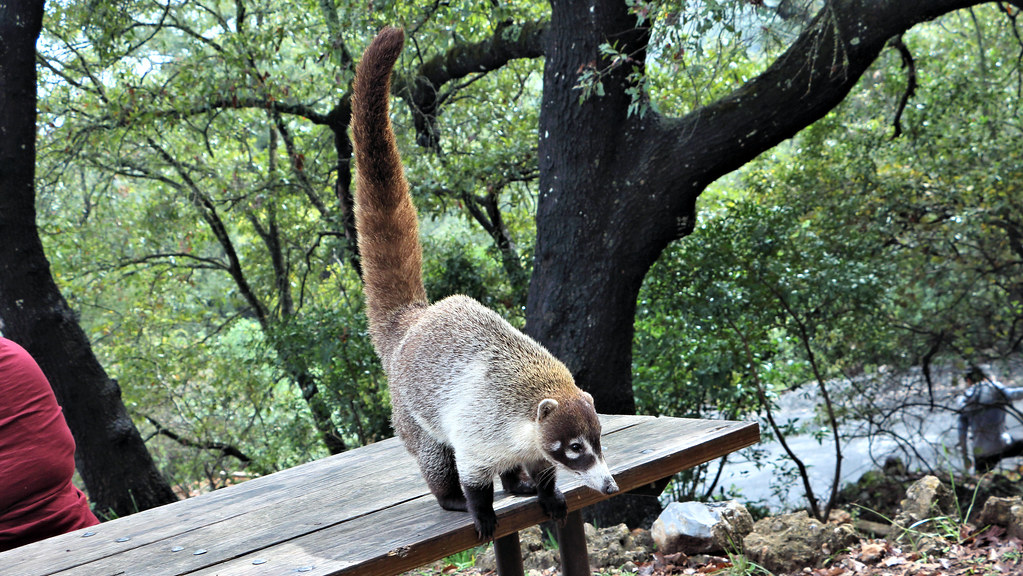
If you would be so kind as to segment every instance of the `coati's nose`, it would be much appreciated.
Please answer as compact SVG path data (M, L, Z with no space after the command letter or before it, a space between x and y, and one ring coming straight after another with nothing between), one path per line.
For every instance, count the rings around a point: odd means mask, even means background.
M606 494L613 494L619 491L619 487L610 472L603 458L599 458L595 464L586 470L575 470L576 474L580 475L582 480L587 486L596 491Z

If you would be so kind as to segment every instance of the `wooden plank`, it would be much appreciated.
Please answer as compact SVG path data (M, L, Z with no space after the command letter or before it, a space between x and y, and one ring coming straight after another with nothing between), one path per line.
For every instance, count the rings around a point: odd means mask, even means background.
M347 482L343 485L319 487L307 494L297 494L291 489L292 497L272 506L263 506L227 519L200 526L195 529L114 553L59 573L68 575L137 574L149 576L172 576L185 573L233 558L241 551L257 550L276 543L290 540L319 530L326 526L336 525L412 499L420 498L429 493L412 459L402 453L390 466L387 474L361 480L357 485Z
M218 564L243 552L265 548L281 542L286 542L331 525L340 524L352 518L414 499L430 495L414 461L396 439L384 445L362 448L345 454L361 453L358 458L350 456L329 467L304 464L302 474L292 472L266 488L246 491L252 498L229 498L232 504L239 502L245 504L233 515L216 518L204 517L207 523L183 529L169 535L162 532L142 532L150 524L125 522L127 532L107 532L105 541L80 539L76 544L88 546L96 543L90 551L91 562L74 564L42 562L49 571L33 570L29 564L27 573L77 575L134 573L150 576L175 575ZM607 430L614 432L635 424L635 417L614 417L608 419ZM219 509L217 500L226 496L231 487L208 495L208 506ZM252 499L264 500L267 490L272 490L273 505L253 505ZM83 554L70 547L64 557L78 563ZM132 538L127 542L117 542L125 537ZM285 507L288 513L281 513L280 507Z
M315 531L327 524L336 523L429 494L414 462L397 439L391 439L186 500L16 549L0 556L5 567L15 573L46 575L64 571L68 574L116 574L125 565L142 574L174 574L223 561L235 554L232 550L264 547ZM631 420L614 417L608 419L607 428L614 431L630 425ZM282 506L290 513L279 513ZM304 518L319 518L314 523ZM192 554L199 550L207 550L202 554Z
M626 435L612 434L603 442L605 452L614 455L614 461L609 464L618 484L629 486L626 490L645 485L759 442L759 427L756 423L667 418L655 418L639 426L631 427ZM676 436L679 440L673 444L662 442L666 436ZM580 507L589 505L603 498L581 503Z
M307 567L310 574L391 574L429 562L478 544L468 514L439 511L411 459L397 441L390 440L325 459L185 501L94 527L98 535L81 539L81 531L0 554L4 573L20 574L103 575L253 574L290 573ZM757 441L756 425L629 416L603 416L605 454L624 491L688 467ZM498 535L504 535L546 519L534 499L499 495L495 503L500 519ZM606 497L569 480L563 486L572 511ZM695 436L679 441L675 435ZM285 561L291 568L279 573ZM124 536L132 538L125 542L115 542Z
M210 529L216 535L217 528L229 526L240 517L253 516L264 519L280 506L291 508L294 500L329 501L350 498L357 503L359 497L367 499L363 505L350 509L350 513L367 513L380 505L421 496L429 491L418 475L409 470L411 460L398 439L391 439L192 498L35 543L0 554L0 564L13 573L47 575L116 556L138 548L170 549L179 546L203 547L201 540L215 540L216 536L204 537ZM388 476L407 490L372 494L366 492ZM381 502L370 502L373 497L381 498Z
M288 575L300 568L310 575L323 576L352 575L392 575L417 567L479 544L470 518L464 513L438 511L432 498L424 497L369 517L358 518L297 540L245 555L227 563L197 572L197 576ZM759 437L757 425L750 423L726 423L655 418L648 418L617 434L609 434L605 450L613 473L628 471L629 466L651 465L653 472L616 475L620 487L626 491L654 480L655 474L670 475L682 469L690 462L694 465L755 443ZM497 537L537 524L547 519L534 499L506 495L494 502L499 518ZM586 488L573 478L567 478L560 486L572 511L610 497ZM706 436L702 438L688 437L693 433ZM672 420L675 425L665 425L667 420ZM674 438L680 434L687 435L681 439ZM683 468L669 469L674 464Z

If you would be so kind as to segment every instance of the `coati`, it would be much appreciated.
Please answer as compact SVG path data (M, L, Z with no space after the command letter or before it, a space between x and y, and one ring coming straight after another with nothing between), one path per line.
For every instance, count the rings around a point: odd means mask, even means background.
M355 214L371 338L389 380L394 428L416 460L431 491L443 509L469 511L480 539L492 539L497 522L493 507L494 477L499 475L505 490L518 494L536 493L545 512L556 520L566 516L565 497L556 486L556 465L579 476L585 484L608 495L619 490L601 454L599 423L591 396L576 386L568 369L542 346L510 325L499 315L467 296L455 295L429 305L423 284L416 208L412 203L389 116L390 75L405 42L402 29L385 27L370 44L357 68L352 99L352 133L356 155L357 177Z

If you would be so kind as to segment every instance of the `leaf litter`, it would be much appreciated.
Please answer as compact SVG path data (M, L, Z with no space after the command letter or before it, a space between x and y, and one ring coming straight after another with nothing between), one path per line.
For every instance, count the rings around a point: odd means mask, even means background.
M1023 575L1023 540L1008 535L1003 527L993 526L974 531L965 525L956 542L944 541L927 553L916 550L911 542L894 542L883 539L863 539L854 547L837 554L820 567L805 567L798 571L774 576L980 576ZM722 576L766 576L772 573L743 560L741 556L729 558L702 555L690 556L683 553L663 554L654 552L648 561L616 568L602 568L593 573L598 576L667 576L716 574ZM462 576L490 576L496 573L469 567L460 569L448 563L441 563L428 567L424 567L407 574L418 576L427 576L439 574ZM543 570L527 570L526 576L560 576L560 571L555 567Z

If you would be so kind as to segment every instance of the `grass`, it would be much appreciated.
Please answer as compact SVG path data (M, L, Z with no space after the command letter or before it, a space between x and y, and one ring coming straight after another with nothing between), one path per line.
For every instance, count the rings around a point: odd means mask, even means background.
M762 566L750 560L748 557L741 553L726 552L732 567L727 568L725 574L732 576L774 576L771 572Z
M963 528L973 511L980 485L979 480L971 496L969 505L964 512L955 489L955 477L950 473L952 503L954 510L954 515L940 514L921 519L906 527L897 526L894 521L878 511L855 504L857 508L868 511L883 519L900 532L894 535L894 540L904 540L909 542L914 551L919 551L925 541L934 539L962 544Z
M752 561L744 553L741 539L737 544L729 534L725 553L728 559L730 566L718 573L730 576L774 576L771 572L762 566Z
M545 550L559 551L560 548L559 543L552 532L548 529L545 529L543 536L543 545Z
M474 567L478 555L485 551L488 545L482 545L459 552L445 558L444 562L455 567L459 570L463 570Z

